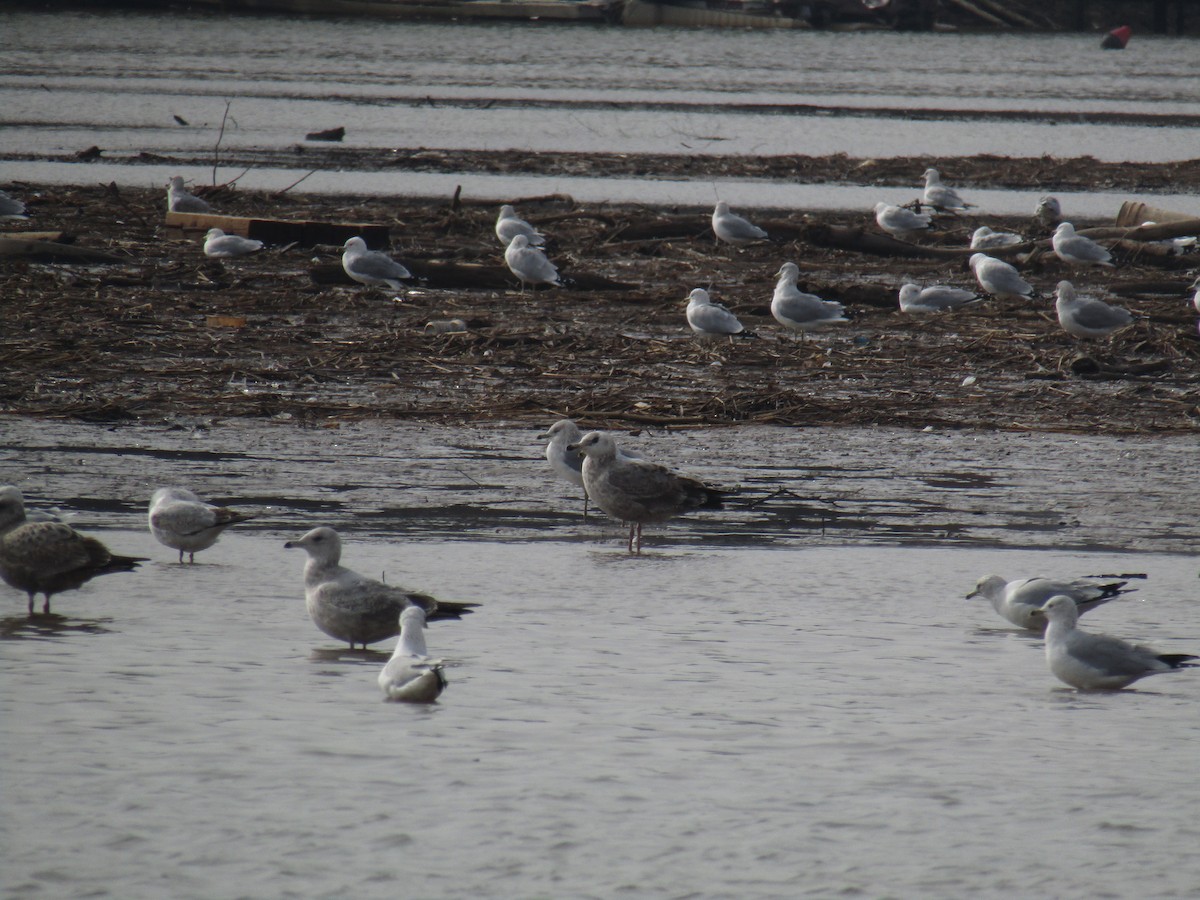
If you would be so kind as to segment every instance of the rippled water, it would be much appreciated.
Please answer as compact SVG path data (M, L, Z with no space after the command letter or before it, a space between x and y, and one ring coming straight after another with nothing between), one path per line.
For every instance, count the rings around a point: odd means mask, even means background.
M0 587L0 711L5 814L0 819L0 885L8 897L484 897L1193 896L1200 881L1195 770L1200 672L1158 677L1120 695L1074 695L1048 676L1038 639L1011 630L986 607L962 599L979 575L1146 573L1137 593L1088 615L1088 626L1182 651L1200 648L1194 440L759 428L625 436L641 452L740 491L728 510L650 528L644 557L628 557L613 522L581 519L573 490L548 480L533 429L356 425L305 429L291 423L119 428L6 421L0 481L18 480L35 506L59 505L116 549L152 558L137 574L107 576L55 600L55 617L25 620L23 596ZM389 649L349 654L314 629L303 610L299 556L282 542L323 521L345 531L347 565L394 582L485 605L461 622L433 623L429 647L453 661L448 690L431 710L382 704L373 680ZM144 504L152 488L173 480L262 514L184 568L144 530Z

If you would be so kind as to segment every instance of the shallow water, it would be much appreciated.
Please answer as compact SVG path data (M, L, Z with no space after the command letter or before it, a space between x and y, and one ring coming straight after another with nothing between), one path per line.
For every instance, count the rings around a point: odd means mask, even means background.
M1181 652L1198 648L1194 441L870 430L754 429L623 436L624 444L740 492L727 510L648 529L646 555L629 557L612 522L581 519L573 490L549 480L534 429L355 425L308 429L284 422L113 428L6 420L0 481L18 480L34 507L58 505L115 549L152 558L136 574L107 576L55 600L55 616L26 620L22 595L1 587L0 695L6 811L0 822L5 896L195 897L234 896L606 897L961 896L1194 896L1199 877L1195 765L1200 672L1175 673L1114 696L1076 696L1046 673L1039 639L1011 630L985 606L962 599L979 575L1146 573L1137 593L1088 614L1086 625ZM448 691L433 709L382 704L373 678L391 648L348 654L314 629L303 610L299 556L282 542L326 521L345 532L347 565L439 596L485 604L471 617L430 627L430 650L452 660ZM170 480L263 514L183 567L144 530L145 498Z

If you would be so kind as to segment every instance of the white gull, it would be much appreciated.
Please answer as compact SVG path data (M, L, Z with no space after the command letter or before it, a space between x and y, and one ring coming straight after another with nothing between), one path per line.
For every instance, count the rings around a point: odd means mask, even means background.
M495 232L497 237L506 248L515 236L522 235L527 237L531 245L540 247L544 245L545 238L536 228L516 214L513 206L505 204L501 208L495 224Z
M799 275L799 267L789 262L782 265L776 274L778 278L771 303L771 311L774 318L786 327L802 332L849 321L844 317L844 307L838 301L827 301L815 295L800 291L795 285Z
M1069 222L1062 222L1057 227L1052 237L1051 241L1054 252L1062 261L1070 265L1086 266L1095 265L1114 267L1111 255L1108 250L1088 237L1076 234L1073 225Z
M212 228L207 231L203 247L203 251L206 256L214 258L230 258L245 255L259 250L264 246L262 241L246 238L239 235L228 235L218 228Z
M1087 579L1077 579L1067 582L1037 576L1009 581L996 573L979 578L974 590L967 595L967 599L985 597L1000 616L1016 626L1041 633L1045 627L1045 619L1037 612L1052 596L1068 595L1077 603L1080 613L1087 612L1125 593L1131 593L1134 589L1124 590L1127 581L1098 581Z
M548 284L555 286L562 286L558 271L542 251L530 245L529 237L519 233L510 242L504 254L506 264L510 270L520 281L523 292L526 285Z
M1028 299L1035 295L1033 287L1021 277L1016 268L1006 262L982 253L974 253L969 260L969 265L982 289L998 299Z
M441 659L431 659L427 654L424 632L426 625L426 615L420 607L410 606L400 614L399 623L400 635L392 656L382 669L377 680L386 700L398 702L431 703L437 699L447 684L443 669L445 662Z
M1134 323L1134 317L1127 310L1107 304L1097 299L1078 296L1071 281L1063 280L1057 285L1055 306L1058 320L1063 330L1077 338L1103 338Z
M167 189L168 211L175 212L206 213L213 212L213 208L204 200L188 192L184 186L184 179L180 176L172 176L169 181Z
M943 285L934 285L923 288L913 283L906 283L899 289L898 300L900 309L907 313L918 313L937 312L956 309L981 299L975 292Z
M711 219L712 229L716 237L720 240L736 246L740 246L769 238L767 232L744 218L731 212L727 201L719 201L716 205Z
M399 290L403 287L402 282L413 277L408 269L392 259L385 253L369 250L364 239L358 236L349 238L345 243L342 258L342 266L347 275L355 281L368 286L383 285L393 290Z
M927 230L931 227L932 217L925 213L917 213L905 208L880 201L874 208L875 219L879 227L894 237L900 239L907 238Z
M194 563L194 554L215 545L225 529L235 524L251 520L252 516L241 513L229 508L208 504L190 490L179 487L158 488L152 495L148 515L149 528L155 539L165 546L179 551L179 562L183 563L184 552L189 553L189 562Z

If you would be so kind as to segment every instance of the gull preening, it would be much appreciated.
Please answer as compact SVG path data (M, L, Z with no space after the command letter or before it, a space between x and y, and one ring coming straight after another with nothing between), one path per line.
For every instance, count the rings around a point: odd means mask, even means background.
M1055 306L1058 320L1063 330L1078 338L1102 338L1131 325L1134 321L1133 315L1123 308L1112 306L1097 299L1078 296L1071 281L1063 280L1057 285Z
M979 227L973 232L970 244L970 249L977 250L985 250L1001 248L1023 243L1025 239L1020 235L1010 232L998 232L985 225Z
M796 286L800 271L796 264L789 262L782 265L776 275L778 279L773 294L771 309L773 317L788 328L803 332L849 321L844 316L844 306L836 301L827 301L815 295L800 291Z
M966 209L973 204L966 203L955 190L945 185L941 181L938 170L934 168L927 168L923 174L925 182L922 201L923 205L942 210L958 211Z
M584 457L582 476L589 497L609 516L630 524L628 547L630 552L640 553L642 524L659 522L694 509L721 509L721 493L696 480L675 474L662 466L642 460L624 457L619 453L612 437L602 432L591 432L566 449L581 453Z
M67 524L51 521L27 521L22 493L14 485L0 486L0 577L11 586L28 593L28 614L34 615L34 601L37 593L44 594L43 614L50 614L51 595L78 588L95 576L130 571L146 558L115 555L99 540L79 533Z
M213 212L213 207L202 199L188 192L184 186L184 179L180 176L172 176L169 181L167 191L168 210L172 212L207 213Z
M1045 629L1046 621L1039 611L1052 596L1067 595L1076 603L1080 614L1096 608L1121 595L1132 592L1136 589L1125 589L1126 581L1101 581L1078 579L1068 582L1038 577L1026 578L1008 581L997 574L982 576L966 598L985 597L1000 616L1016 626L1040 633Z
M1032 286L1022 278L1016 268L1006 262L982 253L974 253L969 260L969 265L975 275L977 281L984 291L999 299L1031 299L1035 293Z
M148 515L149 528L155 539L165 546L179 551L179 563L183 563L184 552L189 553L189 563L194 563L194 553L214 546L226 528L254 518L229 508L208 504L190 490L179 487L158 488L152 495Z
M1148 676L1196 666L1192 661L1200 658L1190 654L1161 654L1147 647L1131 644L1113 637L1085 632L1077 627L1078 613L1075 602L1068 596L1058 595L1050 599L1038 612L1048 621L1045 633L1045 652L1050 671L1063 682L1079 690L1118 690Z
M203 251L206 256L216 258L230 258L245 255L260 250L264 245L262 241L243 237L239 235L228 235L218 228L212 228L207 231L203 247Z
M399 631L399 616L407 607L419 606L429 619L460 618L478 604L437 601L431 596L406 590L369 578L340 565L342 544L338 533L331 527L317 527L297 540L285 543L284 548L302 548L308 555L304 571L306 607L313 622L325 634L348 643L352 649L395 636Z
M908 313L926 313L957 309L981 299L975 292L943 285L934 285L923 288L913 283L906 283L899 288L898 300L901 311Z
M1034 213L1035 219L1047 230L1054 230L1062 220L1062 211L1060 202L1054 196L1043 196L1039 201Z
M897 239L907 238L930 229L932 224L932 217L925 213L918 213L900 206L892 205L881 201L876 204L874 208L875 219L879 227Z
M562 286L558 271L542 251L530 245L529 237L519 233L510 242L504 254L506 264L510 270L520 281L523 292L526 285L548 284L554 286Z
M738 246L742 246L753 242L768 239L768 232L730 211L728 203L720 200L716 205L711 218L712 229L717 239Z
M402 282L413 277L408 269L382 252L369 250L363 238L356 236L350 238L345 242L342 257L342 267L346 274L355 281L368 286L384 285L393 290L400 290L403 286Z
M1071 222L1061 222L1057 227L1051 239L1052 247L1059 259L1070 265L1084 266L1095 265L1116 267L1108 250L1088 237L1077 234Z
M531 224L517 215L513 205L502 205L495 224L495 232L502 245L507 247L516 235L524 235L531 245L539 247L544 245L545 237Z
M26 208L24 203L0 190L0 218L27 218L26 213Z
M693 332L702 337L720 337L749 334L735 315L723 305L712 301L706 290L698 288L689 293L686 311L686 319Z
M399 619L399 638L392 656L382 669L377 680L386 700L398 702L431 703L437 699L447 684L443 669L444 660L428 658L424 635L426 618L424 610L416 606L410 606L401 613Z

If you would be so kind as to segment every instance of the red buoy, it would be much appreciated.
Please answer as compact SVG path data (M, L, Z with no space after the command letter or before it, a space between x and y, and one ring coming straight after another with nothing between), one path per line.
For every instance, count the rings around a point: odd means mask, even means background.
M1131 27L1124 25L1114 29L1108 33L1102 41L1101 46L1104 49L1123 49L1125 48L1132 33Z

